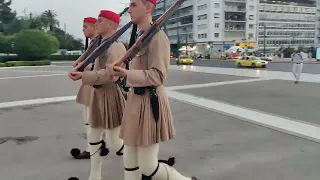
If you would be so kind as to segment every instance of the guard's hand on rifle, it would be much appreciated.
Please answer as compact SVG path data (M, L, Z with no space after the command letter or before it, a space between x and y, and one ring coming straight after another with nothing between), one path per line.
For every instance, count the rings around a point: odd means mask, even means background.
M77 60L71 65L74 67L75 67L81 62Z
M112 63L114 64L109 64L107 68L110 75L113 76L126 77L127 75L127 71L124 67L124 63L123 62L121 66L117 66L116 63Z
M80 80L82 77L82 72L72 72L68 73L69 78L70 78L74 81Z

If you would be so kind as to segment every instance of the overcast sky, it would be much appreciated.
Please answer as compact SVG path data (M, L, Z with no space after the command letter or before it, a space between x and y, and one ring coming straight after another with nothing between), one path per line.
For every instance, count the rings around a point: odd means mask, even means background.
M84 16L90 16L97 17L99 13L102 9L112 10L116 12L121 12L127 5L121 3L129 3L131 0L12 0L11 8L17 12L18 16L24 16L24 9L28 14L31 12L35 14L39 14L46 10L54 10L58 15L58 19L60 23L60 28L64 29L64 23L66 23L66 31L71 34L78 38L84 39L82 29L82 24Z

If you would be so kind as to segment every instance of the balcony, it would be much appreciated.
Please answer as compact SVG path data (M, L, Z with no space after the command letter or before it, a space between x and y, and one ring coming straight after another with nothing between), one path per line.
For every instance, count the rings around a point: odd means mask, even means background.
M235 12L242 13L246 13L246 8L244 7L239 6L241 7L238 6L226 6L225 8L225 12Z
M193 25L192 21L190 22L185 22L187 23L179 22L171 24L167 24L166 27L167 29L181 27L192 26Z
M193 0L188 0L184 2L179 8L180 9L188 7L193 6ZM172 5L175 1L165 0L163 1L166 1L166 10L169 9L170 5L171 7ZM155 9L162 9L164 8L164 4L163 2L158 4L157 5Z
M233 13L229 12L226 12L225 15L225 22L244 22L245 24L246 20L245 14L240 13L236 13L232 12Z
M224 35L224 40L227 41L231 41L236 40L234 41L239 42L243 41L244 38L245 40L244 36L245 34L244 33L236 32L225 32Z
M174 13L176 14L169 19L172 20L185 17L188 16L193 16L193 11L191 10L187 10L189 11L181 11L178 13Z
M224 31L227 32L234 32L232 31L238 32L236 31L241 32L246 31L245 25L225 25L225 27Z
M225 0L226 3L246 3L246 0Z

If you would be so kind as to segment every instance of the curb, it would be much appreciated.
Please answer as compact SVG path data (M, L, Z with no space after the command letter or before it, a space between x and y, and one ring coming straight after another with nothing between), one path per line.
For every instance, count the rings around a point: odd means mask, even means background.
M237 60L226 60L210 59L199 59L197 60L206 61L212 61L227 62L234 62ZM266 61L269 63L292 63L292 64L295 62L289 61ZM304 64L320 64L320 61L305 61Z
M19 66L5 67L0 67L0 71L2 69L14 69L24 68L28 68L32 67L30 68L44 67L56 67L56 65L51 64L51 65L37 66Z

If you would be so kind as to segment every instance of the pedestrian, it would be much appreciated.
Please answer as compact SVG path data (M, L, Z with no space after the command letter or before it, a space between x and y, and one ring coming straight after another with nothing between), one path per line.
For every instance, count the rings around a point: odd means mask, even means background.
M74 72L69 73L69 77L75 81L82 79L82 84L87 85L93 85L93 90L91 96L89 116L89 123L90 127L88 137L90 144L91 168L89 180L102 180L102 164L103 160L101 156L105 156L110 152L106 145L120 156L123 155L123 140L119 138L121 123L125 101L121 91L116 82L119 78L110 75L106 68L108 64L118 61L126 52L125 46L121 42L116 41L97 58L92 71ZM101 10L97 22L97 32L102 36L102 42L113 35L117 30L120 20L120 16L115 12L107 10ZM107 142L103 141L103 133L107 134L105 137ZM78 179L73 177L70 180Z
M307 54L303 52L303 48L301 47L299 47L297 51L293 53L292 57L292 61L294 62L292 70L292 72L294 76L296 81L294 82L297 84L298 84L300 80L300 76L303 68L303 64L304 62L308 57L308 55Z
M140 51L137 56L132 59L129 71L121 66L115 66L116 63L107 66L111 75L116 76L125 77L127 86L132 88L128 93L128 95L122 121L120 136L124 141L124 154L125 180L149 180L153 179L162 180L196 180L196 177L185 177L177 171L168 163L158 159L158 155L160 143L173 139L175 134L172 115L167 95L163 84L167 77L168 69L170 62L170 42L166 34L160 29L152 38L148 46ZM152 13L156 5L156 0L131 0L128 12L131 17L131 21L137 25L139 30L137 34L140 36L152 25Z

